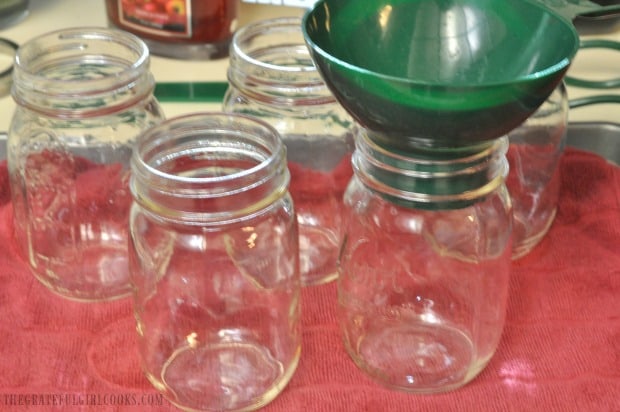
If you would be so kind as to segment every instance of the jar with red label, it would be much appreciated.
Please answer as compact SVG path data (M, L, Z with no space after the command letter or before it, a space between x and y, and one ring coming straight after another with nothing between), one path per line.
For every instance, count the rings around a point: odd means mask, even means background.
M228 47L237 23L238 7L238 0L106 0L106 11L110 25L130 32L141 37L147 44L152 54L167 57L186 59L212 59L226 56L228 52Z

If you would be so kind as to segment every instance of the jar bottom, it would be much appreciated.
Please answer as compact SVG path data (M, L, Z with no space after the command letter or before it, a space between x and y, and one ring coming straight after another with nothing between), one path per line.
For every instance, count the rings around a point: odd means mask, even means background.
M59 261L54 264L43 265L39 262L32 271L36 279L50 290L66 299L83 302L109 301L129 296L131 292L128 270L127 249L116 245L95 245L82 251L80 264L64 261ZM55 275L60 272L62 276ZM61 257L62 252L58 252Z
M515 218L513 231L514 235L512 254L512 259L516 260L530 253L542 240L548 232L555 219L557 208L553 208L545 221L539 221L533 232L532 230L531 222L522 222Z
M334 232L329 229L305 224L302 219L298 219L299 227L300 270L302 286L313 286L327 283L337 279L337 269L338 239Z
M490 355L485 358L477 358L471 338L461 330L449 325L421 322L416 323L406 322L388 325L377 325L359 338L354 347L345 339L345 348L356 364L372 378L389 388L413 393L426 394L445 392L459 388L475 377L489 361Z
M272 356L267 348L253 342L222 342L218 343L178 348L166 362L161 372L161 379L147 372L146 375L150 382L159 390L177 407L186 411L251 411L261 408L273 400L284 388L296 370L300 355L300 350L295 351L295 356L286 366Z

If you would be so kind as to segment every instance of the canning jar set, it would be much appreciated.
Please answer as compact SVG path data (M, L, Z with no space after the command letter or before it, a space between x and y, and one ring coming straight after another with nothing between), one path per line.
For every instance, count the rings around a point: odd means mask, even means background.
M275 399L294 373L301 354L300 290L338 279L338 317L346 351L363 371L388 387L416 393L442 392L463 386L482 370L496 350L504 325L511 260L527 254L549 229L555 213L558 189L557 166L566 130L567 97L562 84L532 118L503 139L453 150L428 151L420 147L405 151L385 145L381 137L355 123L333 97L313 65L303 40L299 18L260 21L237 31L231 41L227 92L220 112L191 114L166 120L153 92L155 83L149 68L149 50L145 42L129 32L98 28L69 29L39 36L20 47L16 56L13 95L17 106L9 129L8 154L16 239L22 256L39 282L64 298L89 302L133 296L142 369L151 383L178 407L189 410L254 410Z

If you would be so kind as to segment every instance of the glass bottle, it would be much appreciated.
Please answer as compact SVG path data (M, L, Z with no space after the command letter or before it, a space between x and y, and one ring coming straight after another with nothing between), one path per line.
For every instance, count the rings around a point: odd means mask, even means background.
M132 162L131 190L134 198L130 219L131 242L130 247L132 280L134 284L134 305L142 367L151 383L177 406L185 410L226 411L249 411L264 406L280 393L295 371L300 354L300 286L297 225L292 201L287 189L289 178L284 147L276 131L264 122L246 116L217 113L199 113L171 119L147 131L138 142Z
M244 113L263 119L275 127L282 137L287 148L288 164L291 174L290 190L295 204L300 234L301 276L303 285L313 285L329 282L337 276L336 262L342 227L342 195L351 176L350 156L353 150L353 121L331 94L311 60L301 32L301 19L292 17L258 21L239 30L232 39L228 73L229 87L224 98L223 110L227 112Z
M506 183L512 198L514 219L513 226L513 260L525 256L544 238L555 218L559 196L560 187L559 162L566 143L568 119L568 100L565 84L561 83L534 114L521 125L508 134L510 146L507 155L510 169Z
M111 26L128 31L142 38L147 44L152 54L173 58L186 59L214 59L223 57L227 55L230 42L237 25L238 9L238 0L105 0L108 21Z
M481 146L430 153L414 151L405 153L387 150L377 144L371 133L361 130L357 137L353 161L354 175L345 194L348 217L340 257L338 285L339 317L346 350L358 366L371 377L389 388L418 393L442 392L460 387L475 377L487 364L496 350L504 325L508 291L511 256L511 209L509 195L504 183L507 167L505 155L508 146L505 138Z
M103 28L79 28L51 32L32 39L21 46L16 54L12 94L16 104L8 135L8 162L14 214L16 239L35 276L51 290L67 298L85 301L107 300L130 295L127 256L127 222L131 197L128 186L131 149L137 134L164 118L161 109L153 94L154 80L149 70L149 54L144 42L131 34Z

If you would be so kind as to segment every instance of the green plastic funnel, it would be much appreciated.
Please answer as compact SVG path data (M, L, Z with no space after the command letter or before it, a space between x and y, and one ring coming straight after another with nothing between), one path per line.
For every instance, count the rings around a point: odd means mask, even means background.
M304 15L302 27L307 44L314 62L333 94L358 122L375 134L384 145L405 150L413 147L446 148L469 146L498 138L523 122L542 104L562 79L579 47L579 37L567 14L571 11L564 7L561 14L534 0L320 0ZM560 1L563 5L577 0L544 0L549 3Z

